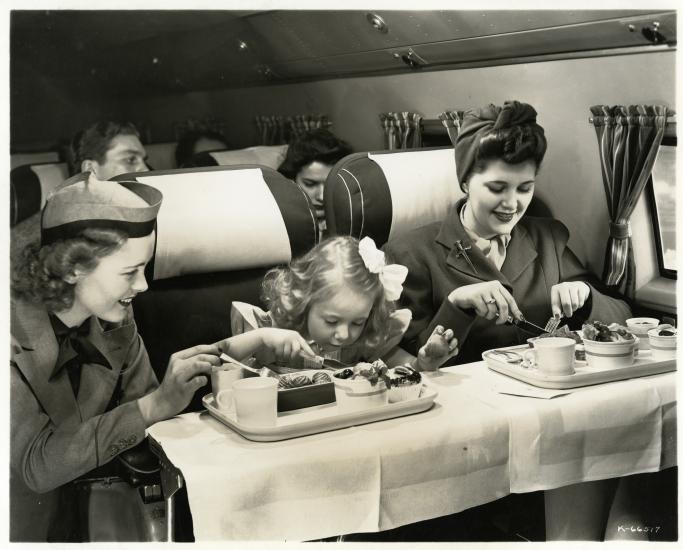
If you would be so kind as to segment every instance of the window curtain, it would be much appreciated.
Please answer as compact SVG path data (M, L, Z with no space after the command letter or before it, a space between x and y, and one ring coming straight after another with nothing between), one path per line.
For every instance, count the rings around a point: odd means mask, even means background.
M288 122L285 117L276 115L256 115L255 120L261 145L278 145L287 143L288 131Z
M603 279L607 285L621 288L629 298L635 295L635 272L629 220L637 201L649 179L666 127L667 107L659 105L649 106L645 105L619 106L596 105L590 108L599 146L603 181L610 219L610 228Z
M288 118L289 132L290 130L289 141L311 130L319 128L327 128L332 125L325 114L306 114L304 115L295 115Z
M437 116L441 121L447 132L451 142L454 145L459 132L461 123L464 115L464 111L444 111Z
M385 148L389 150L414 148L418 148L422 145L421 125L422 115L410 112L388 112L379 114L385 137Z
M205 131L213 131L221 134L225 133L226 124L224 120L212 117L205 117L203 118L189 118L183 121L177 121L172 124L176 141L184 134L191 131L196 131L200 132Z

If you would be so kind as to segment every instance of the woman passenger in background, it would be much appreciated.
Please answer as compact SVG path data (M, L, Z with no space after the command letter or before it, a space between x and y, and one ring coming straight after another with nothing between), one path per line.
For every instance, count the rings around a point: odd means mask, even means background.
M321 236L325 235L327 229L326 225L324 205L324 188L325 182L334 164L352 152L351 147L328 130L323 128L319 128L310 131L298 137L289 145L285 158L277 170L286 177L293 180L306 192L312 203L315 210Z
M599 280L586 270L568 246L569 232L559 220L524 216L535 191L535 180L546 150L544 129L536 123L536 112L531 105L508 100L502 107L494 105L466 112L455 146L456 167L459 184L466 196L452 207L444 221L418 228L403 238L387 242L385 250L410 269L400 304L413 311L413 318L404 340L406 350L412 353L423 344L437 324L452 329L460 347L457 364L481 360L481 353L488 349L523 343L532 335L507 322L508 318L525 319L543 327L551 316L563 315L571 329L577 329L587 320L624 323L631 313L627 303L602 292Z

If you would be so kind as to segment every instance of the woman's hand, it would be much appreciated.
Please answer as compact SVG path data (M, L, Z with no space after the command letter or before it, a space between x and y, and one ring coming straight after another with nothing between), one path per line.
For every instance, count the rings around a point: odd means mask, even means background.
M554 315L560 315L564 313L565 317L570 318L579 309L583 306L590 295L590 288L587 283L580 281L574 281L570 282L565 282L554 285L551 289L551 308Z
M261 328L256 331L260 333L261 342L262 346L270 350L275 356L278 361L290 361L296 358L302 353L312 356L316 355L304 338L296 331L277 328Z
M443 326L437 325L425 344L420 349L414 364L415 369L419 371L433 371L437 369L448 359L458 353L458 342L451 329L445 330Z
M448 298L451 303L462 309L475 309L477 315L490 320L497 318L496 324L502 324L506 322L509 316L522 320L523 316L510 292L497 279L485 282L462 286L455 289L451 292Z
M197 389L205 385L208 381L212 365L218 366L221 362L218 356L220 351L216 345L199 345L192 348L179 351L171 355L168 366L161 385L154 391L138 400L142 415L148 426L177 414L183 410L189 403Z

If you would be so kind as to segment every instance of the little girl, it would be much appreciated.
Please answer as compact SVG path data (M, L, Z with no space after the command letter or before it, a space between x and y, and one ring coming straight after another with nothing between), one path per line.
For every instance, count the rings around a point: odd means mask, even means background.
M267 273L263 285L263 296L270 309L267 313L255 306L238 302L233 303L231 321L233 334L267 326L291 329L300 332L320 356L334 358L348 364L382 358L389 367L409 363L417 370L435 370L449 358L457 353L457 342L452 331L437 326L430 338L415 357L398 347L412 316L409 309L395 310L395 302L400 296L407 271L404 266L386 263L384 253L377 249L372 239L366 237L360 241L350 236L338 236L324 241L286 267L274 269Z

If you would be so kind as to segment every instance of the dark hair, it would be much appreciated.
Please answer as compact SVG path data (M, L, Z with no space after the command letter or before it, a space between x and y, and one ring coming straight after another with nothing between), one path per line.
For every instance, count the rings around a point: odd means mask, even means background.
M49 245L43 246L36 242L27 246L13 267L11 287L14 295L31 302L43 304L49 311L61 311L72 307L74 298L74 285L63 280L77 268L90 272L95 269L100 259L114 252L122 246L128 238L126 234L120 231L111 229L85 229L78 237L60 240Z
M359 341L368 354L383 344L389 317L396 305L385 298L384 289L378 274L369 271L359 253L359 240L349 236L338 236L323 241L303 256L292 261L288 267L273 269L266 274L263 284L263 297L277 326L301 332L305 330L309 311L314 302L331 298L343 287L348 287L360 293L373 297L373 305Z
M72 153L71 155L72 163L70 167L70 175L74 175L81 172L81 165L84 160L93 160L99 163L103 163L107 152L111 146L111 142L117 135L132 135L139 138L140 136L136 127L131 122L100 121L77 133L72 140L71 145Z
M328 130L321 127L310 131L298 137L289 145L285 158L277 170L289 179L295 179L301 169L312 162L317 161L324 164L333 165L338 161L352 152L351 147L344 141L338 138Z
M473 172L480 172L484 170L488 161L500 159L509 164L518 164L530 160L534 162L538 171L547 149L547 141L542 128L536 124L521 124L489 131L481 137L472 168Z
M205 138L223 142L226 150L230 148L225 137L220 132L212 130L200 130L194 129L188 131L181 135L177 143L175 152L176 168L182 168L189 164L195 154L194 148L196 144L200 139Z

